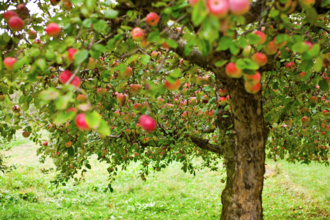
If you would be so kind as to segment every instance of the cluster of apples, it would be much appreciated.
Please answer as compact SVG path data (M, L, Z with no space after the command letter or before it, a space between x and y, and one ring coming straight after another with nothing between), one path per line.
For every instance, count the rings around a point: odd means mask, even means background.
M209 13L215 16L220 18L224 18L230 13L238 16L243 15L249 11L250 7L250 5L249 0L207 0L206 2ZM192 6L196 6L201 0L189 0L190 5Z
M24 4L20 4L16 6L16 11L12 10L10 10L6 11L3 15L4 20L8 23L8 26L14 31L20 31L23 29L25 25L23 19L24 19L29 15L29 11L25 5Z

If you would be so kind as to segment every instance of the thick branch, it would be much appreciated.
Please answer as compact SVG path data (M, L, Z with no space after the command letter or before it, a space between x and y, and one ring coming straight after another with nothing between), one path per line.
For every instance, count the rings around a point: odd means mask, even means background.
M197 145L198 147L203 149L206 150L216 153L221 154L223 154L223 150L222 147L221 147L217 145L210 144L209 141L204 139L190 136L191 139L193 143Z

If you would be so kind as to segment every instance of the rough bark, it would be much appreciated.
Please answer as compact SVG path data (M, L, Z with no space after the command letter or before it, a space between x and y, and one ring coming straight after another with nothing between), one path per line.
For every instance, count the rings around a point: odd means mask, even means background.
M222 220L228 219L251 220L256 220L263 219L262 202L262 193L265 168L265 145L267 138L268 132L262 113L262 105L261 92L255 95L247 93L244 88L243 79L229 79L226 86L231 98L231 117L225 121L224 118L218 124L222 131L221 138L225 141L222 144L224 151L224 155L227 172L227 181L226 186L222 194L222 201L223 207L221 217ZM232 134L228 134L228 124L233 122Z

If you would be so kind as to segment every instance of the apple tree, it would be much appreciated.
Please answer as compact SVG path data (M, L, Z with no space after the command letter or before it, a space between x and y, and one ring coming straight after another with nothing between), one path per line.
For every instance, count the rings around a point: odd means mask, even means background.
M43 162L48 157L52 158L59 172L53 182L62 185L71 178L78 180L78 170L82 175L90 169L89 157L95 153L99 160L108 163L109 183L107 189L113 191L111 184L115 179L118 169L126 169L131 162L141 163L140 177L145 181L151 169L158 171L167 167L171 162L176 161L182 163L182 171L193 173L200 167L191 162L196 158L202 158L202 167L217 169L219 158L223 158L227 175L226 185L221 197L222 205L221 219L263 219L262 195L266 156L273 159L285 159L291 162L309 163L315 161L328 165L330 120L329 82L330 49L329 0L259 0L251 2L247 0L121 0L113 1L79 0L21 1L10 0L0 4L1 15L0 106L0 135L10 140L17 130L23 130L23 136L41 145L37 152ZM46 128L50 133L50 138L47 142L38 132Z

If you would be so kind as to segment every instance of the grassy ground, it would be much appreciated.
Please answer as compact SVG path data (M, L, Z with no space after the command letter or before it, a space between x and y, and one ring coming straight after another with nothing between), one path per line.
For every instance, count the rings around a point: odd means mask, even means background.
M102 189L107 183L106 165L98 163L96 159L92 159L92 170L86 175L86 181L75 187L72 183L65 187L56 188L48 182L53 178L54 172L47 175L40 173L40 168L50 168L53 162L49 161L45 164L39 164L35 154L37 147L19 136L16 141L11 144L15 147L8 151L0 152L7 156L8 165L15 163L19 168L5 175L0 174L0 219L114 219L190 219L219 219L221 210L221 192L225 185L220 181L225 175L221 172L204 170L197 173L196 177L182 172L179 164L174 164L165 170L150 175L147 182L141 181L137 175L138 165L132 165L129 171L120 173L114 185L115 193L103 193ZM265 182L263 197L263 203L265 219L314 219L321 220L330 219L330 168L316 164L306 165L295 165L284 162L277 162L267 161L267 178Z

